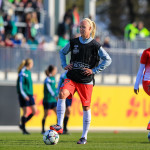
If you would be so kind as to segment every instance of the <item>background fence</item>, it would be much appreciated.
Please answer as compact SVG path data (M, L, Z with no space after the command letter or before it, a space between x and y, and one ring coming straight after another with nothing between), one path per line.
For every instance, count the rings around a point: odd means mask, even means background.
M15 48L0 48L0 82L5 81L11 80L12 81L16 79L17 77L17 69L22 60L28 58L32 58L34 61L34 66L32 70L33 74L35 75L33 80L37 82L39 82L43 81L44 75L44 71L47 67L50 64L54 65L58 67L58 76L64 71L61 66L58 50L50 51L45 51L35 50L37 51L28 50L21 48L17 47ZM95 76L96 78L96 84L123 84L123 83L120 82L120 78L125 78L131 80L124 84L127 84L133 84L135 76L136 76L138 70L140 58L141 51L138 51L134 49L119 49L113 48L115 49L108 49L107 51L110 55L112 59L112 64L106 69L99 74Z

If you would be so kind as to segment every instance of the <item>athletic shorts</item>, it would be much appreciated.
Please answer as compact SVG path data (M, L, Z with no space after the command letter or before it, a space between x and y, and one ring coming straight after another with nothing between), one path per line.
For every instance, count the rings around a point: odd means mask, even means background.
M56 107L57 107L57 102L43 102L44 109L52 109Z
M67 97L66 102L66 108L70 106L71 106L72 102L72 99L68 99Z
M143 80L142 84L143 82L143 88L146 93L150 96L150 86L149 88L150 84L150 81L145 81Z
M34 99L32 95L28 95L29 99L29 101L25 100L23 96L20 94L19 95L19 101L20 107L25 107L35 105Z
M72 99L72 97L76 91L78 92L80 99L82 103L82 106L90 106L92 93L93 87L93 86L94 85L90 84L77 83L69 79L65 79L63 84L62 85L60 89L67 89L70 93L70 95L66 98L71 99Z

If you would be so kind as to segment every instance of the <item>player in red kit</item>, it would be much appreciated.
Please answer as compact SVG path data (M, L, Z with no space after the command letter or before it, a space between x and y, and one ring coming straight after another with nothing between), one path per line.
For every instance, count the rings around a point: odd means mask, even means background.
M134 87L134 91L137 95L139 92L139 84L142 76L143 74L143 77L142 82L144 91L150 96L150 48L149 48L145 50L144 51L141 57L139 70L138 71L136 81ZM150 123L149 121L147 128L147 130L150 130Z

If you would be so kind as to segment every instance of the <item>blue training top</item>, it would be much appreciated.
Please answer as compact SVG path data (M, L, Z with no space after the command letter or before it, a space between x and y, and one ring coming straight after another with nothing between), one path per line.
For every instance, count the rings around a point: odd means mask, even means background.
M103 46L101 46L98 52L98 54L100 57L102 61L98 66L92 69L93 73L94 74L95 74L99 73L103 70L108 66L110 65L112 61L110 57L106 51L101 47ZM67 66L66 62L66 58L65 54L66 56L70 51L70 41L66 46L59 51L61 62L63 68L65 68ZM82 44L86 44L92 41L94 39L91 37L88 39L83 40L82 36L81 38L80 36L79 39Z
M99 73L103 70L108 66L110 65L112 61L108 53L104 50L102 46L101 46L98 52L98 54L102 61L98 66L92 69L93 73L94 74L95 74ZM66 56L64 55L66 55L71 51L70 48L70 41L66 46L59 51L61 62L63 68L65 68L67 65L66 60ZM80 35L79 40L82 44L86 44L92 41L93 39L91 36L89 39L85 39L85 41ZM92 84L91 81L90 84Z

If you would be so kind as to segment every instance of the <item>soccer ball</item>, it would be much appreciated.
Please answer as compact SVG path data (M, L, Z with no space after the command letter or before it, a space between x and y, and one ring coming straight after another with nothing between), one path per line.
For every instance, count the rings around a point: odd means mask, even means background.
M43 140L46 145L53 145L57 144L59 140L59 136L57 132L53 130L49 130L45 132L43 136Z

